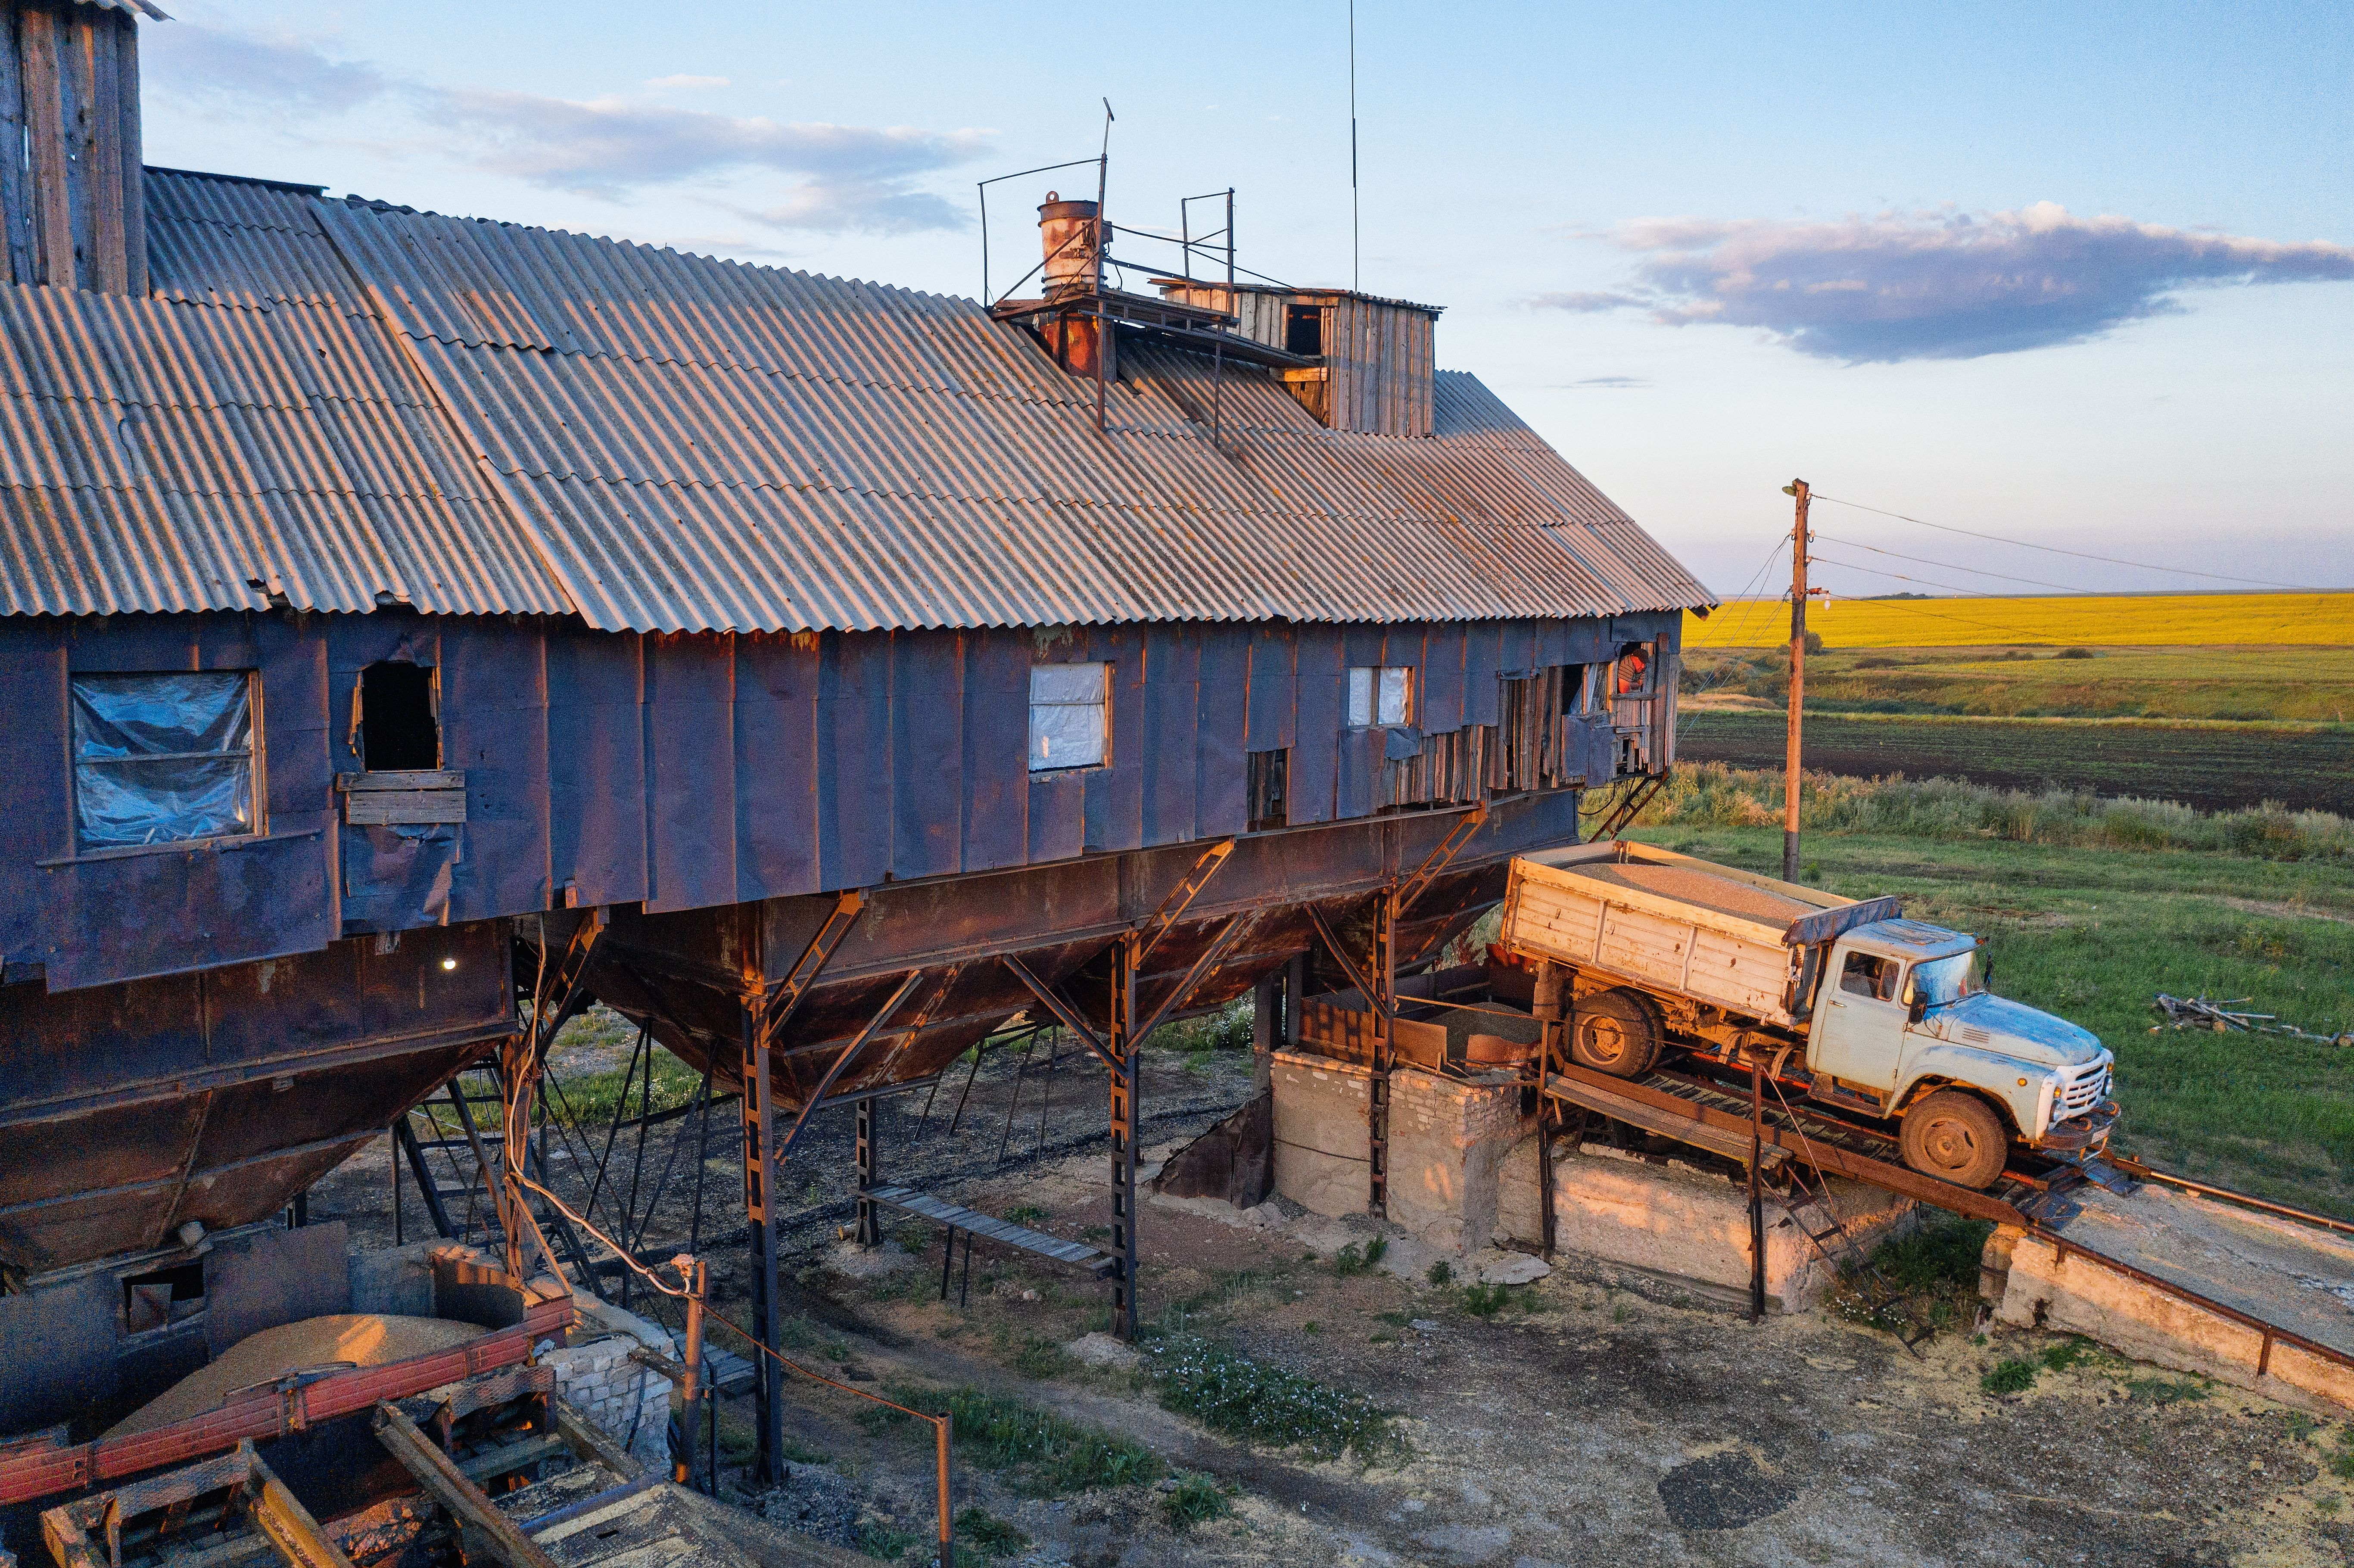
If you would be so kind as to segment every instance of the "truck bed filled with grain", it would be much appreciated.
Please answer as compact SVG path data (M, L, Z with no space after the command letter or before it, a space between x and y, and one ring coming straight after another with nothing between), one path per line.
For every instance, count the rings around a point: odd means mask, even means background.
M1896 914L1893 899L1855 900L1624 841L1587 844L1514 860L1502 916L1501 945L1522 956L1628 977L1787 1026L1803 1018L1804 950L1859 923Z

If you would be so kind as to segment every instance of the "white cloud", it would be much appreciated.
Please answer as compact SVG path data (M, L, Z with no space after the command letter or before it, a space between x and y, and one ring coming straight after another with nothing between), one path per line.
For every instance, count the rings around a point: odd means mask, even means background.
M2083 219L2047 201L2017 211L1888 213L1832 222L1645 217L1596 236L1643 259L1624 290L1541 294L1537 306L1583 312L1639 307L1662 324L1720 323L1760 328L1803 354L1850 362L1968 357L2085 341L2131 321L2183 309L2174 291L2190 287L2354 279L2354 248L2322 242L2291 243L2139 223L2114 215Z
M916 185L917 177L970 159L987 145L984 132L792 122L682 109L650 97L611 96L578 101L500 89L432 86L398 79L364 62L335 60L302 37L201 26L183 29L153 55L157 92L214 111L295 122L315 135L312 122L366 105L377 105L366 146L385 155L411 159L424 150L539 186L612 200L642 189L748 174L780 174L795 177L780 202L736 208L775 228L890 233L964 227L960 207ZM675 75L647 83L659 91L726 87L726 78Z
M331 59L316 45L291 33L246 33L191 21L165 29L150 29L142 64L148 91L212 108L248 107L255 98L266 98L283 112L308 115L340 112L381 97L392 83L370 63Z

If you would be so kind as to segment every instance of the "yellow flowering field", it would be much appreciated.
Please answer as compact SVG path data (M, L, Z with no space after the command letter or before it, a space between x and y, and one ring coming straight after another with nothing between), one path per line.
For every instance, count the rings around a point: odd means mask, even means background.
M2354 645L2354 593L2254 593L1813 600L1808 624L1829 647L1848 649L2030 645L2106 647L2208 646L2242 644ZM1687 614L1683 636L1689 648L1755 648L1787 641L1789 611L1786 600L1753 599L1729 602L1703 620Z

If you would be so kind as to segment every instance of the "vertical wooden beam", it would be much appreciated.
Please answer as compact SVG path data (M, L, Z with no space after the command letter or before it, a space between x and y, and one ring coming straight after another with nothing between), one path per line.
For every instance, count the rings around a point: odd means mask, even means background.
M121 164L121 203L123 225L123 290L133 297L144 298L149 291L148 260L144 217L142 120L138 30L135 19L126 13L107 13L120 18L113 33L117 61L118 126L117 144Z
M0 156L0 227L4 227L9 282L27 285L36 281L37 254L31 190L21 155ZM0 39L0 146L13 154L22 152L26 132L25 83L22 64L22 30L21 0L0 0L0 28L5 28L5 37Z
M28 167L27 174L34 243L34 281L73 287L75 276L72 217L68 199L69 159L59 58L60 16L42 3L22 4L19 16Z
M118 28L130 21L119 11L80 5L74 33L77 76L90 81L84 139L88 159L80 171L89 192L90 247L84 272L90 287L114 294L128 291L123 264L125 235L121 144L122 114L116 41Z
M95 164L94 123L96 87L90 47L91 26L87 18L93 8L78 4L68 4L56 29L65 163L62 166L72 244L70 269L61 277L53 270L50 282L58 286L90 289L100 288L95 264L97 240L90 171Z

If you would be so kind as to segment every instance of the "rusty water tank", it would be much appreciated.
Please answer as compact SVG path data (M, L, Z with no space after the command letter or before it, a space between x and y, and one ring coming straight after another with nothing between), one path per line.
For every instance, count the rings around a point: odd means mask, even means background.
M1062 200L1052 191L1038 209L1044 260L1044 291L1049 295L1064 288L1093 287L1097 272L1097 249L1101 241L1098 206L1092 200Z

